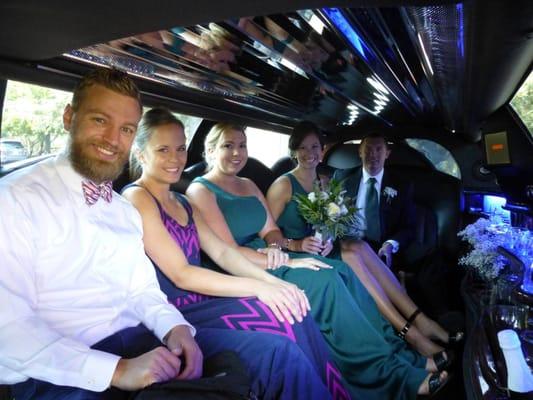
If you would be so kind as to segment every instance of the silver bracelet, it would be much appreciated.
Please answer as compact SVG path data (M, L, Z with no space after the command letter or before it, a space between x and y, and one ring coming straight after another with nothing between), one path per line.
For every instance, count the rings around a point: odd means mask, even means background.
M282 246L277 243L278 242L272 242L268 244L268 248L273 248L281 251L282 250Z

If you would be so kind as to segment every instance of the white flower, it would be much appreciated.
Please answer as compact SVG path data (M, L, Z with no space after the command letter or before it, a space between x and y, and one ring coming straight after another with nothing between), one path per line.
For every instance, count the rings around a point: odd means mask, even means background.
M341 209L338 205L333 202L330 202L327 207L327 212L328 216L330 219L334 219L338 217L341 213Z
M396 198L397 192L398 194L397 190L388 186L383 189L383 194L385 197L388 205L391 201L395 196Z
M391 199L397 196L397 190L388 186L386 187L385 187L383 191L383 195L390 199Z
M307 196L309 200L313 203L316 201L316 197L315 192L310 192Z
M320 200L324 200L328 199L329 195L328 192L322 191L319 194L319 196Z
M471 247L470 251L459 260L459 264L470 267L475 270L478 276L487 281L494 281L498 276L505 263L503 258L498 252L498 246L504 245L509 239L506 232L502 232L491 229L494 221L488 219L480 218L474 223L469 225L462 231L457 234L468 242Z
M345 215L348 213L348 209L347 208L343 203L340 208L340 213L341 215Z

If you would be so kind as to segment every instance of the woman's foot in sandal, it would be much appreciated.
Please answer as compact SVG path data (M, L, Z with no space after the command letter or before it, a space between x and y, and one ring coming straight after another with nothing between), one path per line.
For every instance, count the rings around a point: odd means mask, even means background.
M422 355L426 357L432 357L436 353L438 353L444 350L441 346L437 345L421 333L415 326L411 326L405 335L405 340L418 352Z
M441 372L435 372L428 375L419 388L418 395L424 395L422 396L432 395L438 392L448 381L448 374L445 370Z
M449 333L436 322L428 317L418 309L407 319L419 329L422 334L431 340L437 340L444 344L454 344L458 343L464 339L464 333L462 332Z
M451 365L453 361L453 355L445 351L440 351L427 358L426 365L425 369L429 372L439 372L448 369Z

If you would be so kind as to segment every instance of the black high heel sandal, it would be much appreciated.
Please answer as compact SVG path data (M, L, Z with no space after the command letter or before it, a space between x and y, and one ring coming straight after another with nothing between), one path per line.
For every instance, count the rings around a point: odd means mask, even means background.
M447 369L452 365L453 361L454 358L453 353L446 351L443 350L432 355L432 358L439 373Z
M446 379L441 380L440 376L441 372L436 372L432 374L431 375L428 382L428 387L429 391L428 396L432 397L438 393L446 384L449 380L449 375Z

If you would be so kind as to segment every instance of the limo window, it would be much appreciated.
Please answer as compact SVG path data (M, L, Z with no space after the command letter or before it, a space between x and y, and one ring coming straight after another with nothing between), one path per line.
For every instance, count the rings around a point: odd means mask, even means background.
M37 157L55 153L64 146L67 136L62 124L62 116L64 108L71 98L71 93L16 81L8 81L6 90L2 120L2 130L0 140L0 165L5 165Z
M277 160L289 154L288 149L288 145L289 135L281 134L277 132L250 127L246 128L248 155L257 159L270 168Z
M524 82L513 98L510 103L512 107L527 128L531 136L533 137L533 71Z
M424 139L407 138L406 143L411 147L423 154L434 166L438 170L461 180L461 175L459 167L456 161L448 150L441 145L430 140Z

